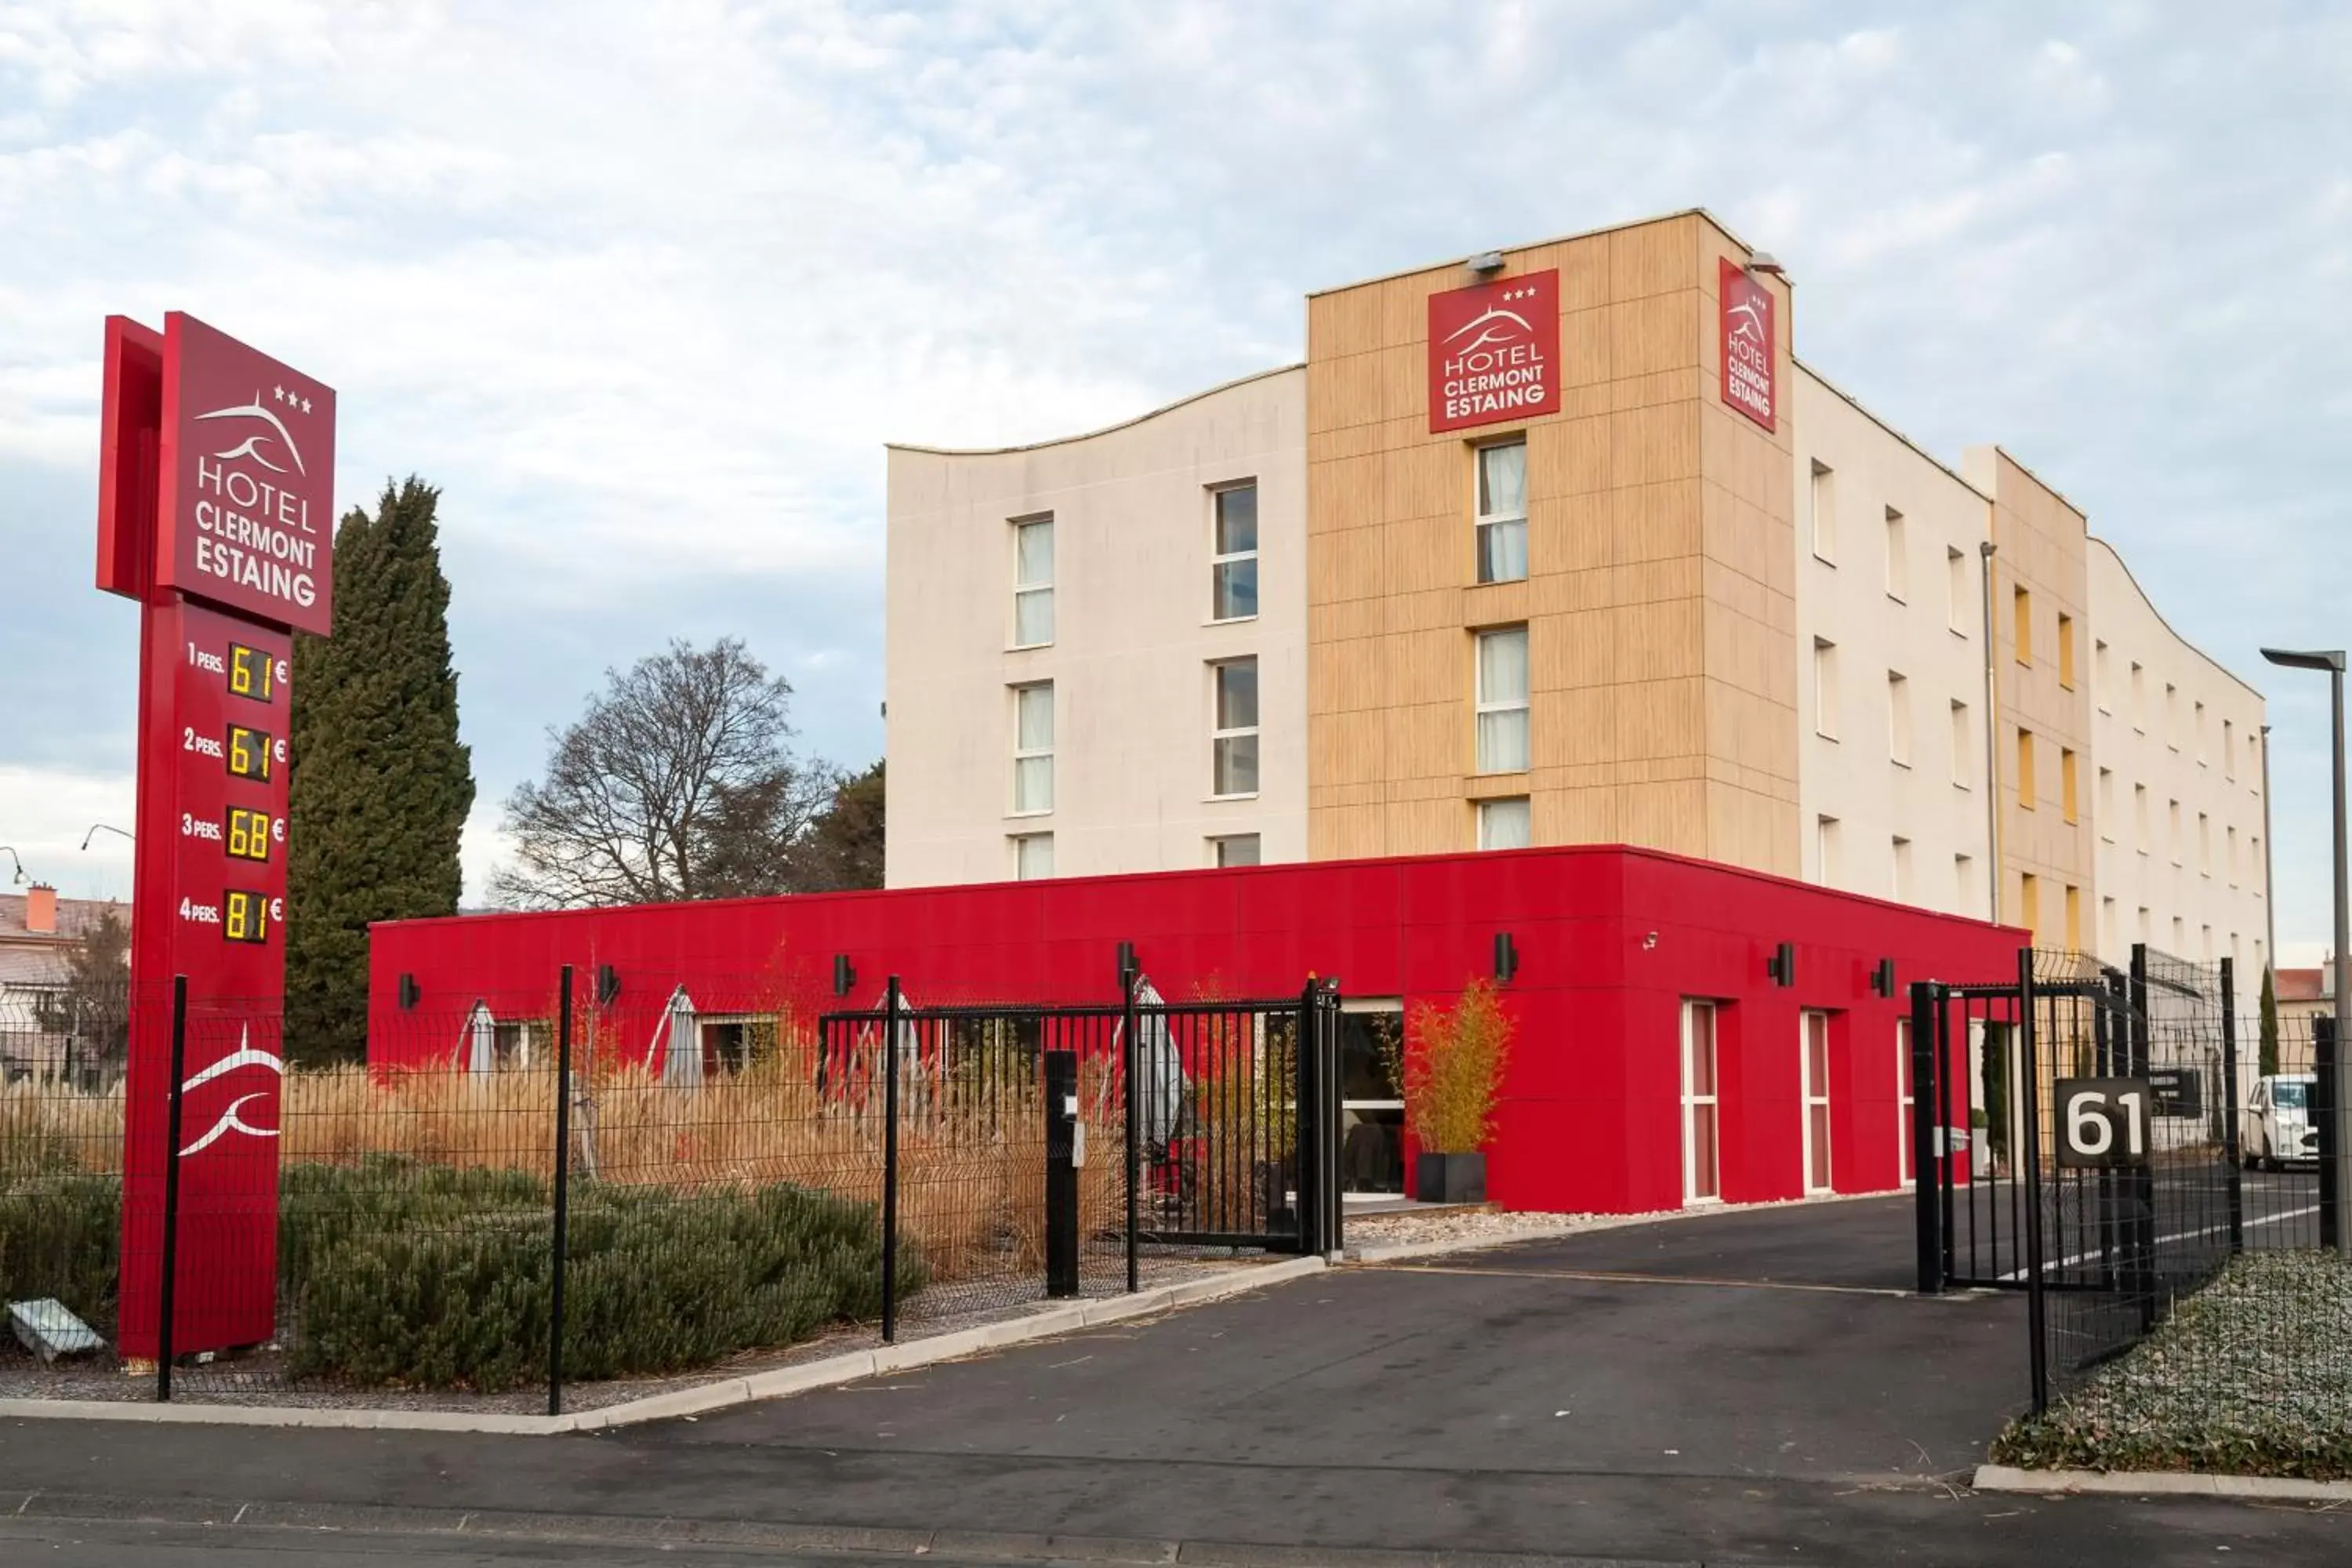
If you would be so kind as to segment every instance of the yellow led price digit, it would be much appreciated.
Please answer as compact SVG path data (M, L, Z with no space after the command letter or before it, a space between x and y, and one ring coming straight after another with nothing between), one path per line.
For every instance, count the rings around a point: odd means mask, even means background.
M270 738L266 732L232 724L227 731L227 772L232 776L267 782L271 773Z

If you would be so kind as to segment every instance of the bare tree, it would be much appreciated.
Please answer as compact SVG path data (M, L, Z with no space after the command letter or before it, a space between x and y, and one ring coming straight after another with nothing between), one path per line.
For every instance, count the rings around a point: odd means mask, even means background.
M790 751L789 687L730 637L700 650L680 640L624 671L608 671L606 688L569 729L551 731L545 780L520 784L506 802L505 829L516 845L517 860L493 878L492 897L504 905L547 908L697 899L790 890L793 847L836 783L830 769L802 764Z

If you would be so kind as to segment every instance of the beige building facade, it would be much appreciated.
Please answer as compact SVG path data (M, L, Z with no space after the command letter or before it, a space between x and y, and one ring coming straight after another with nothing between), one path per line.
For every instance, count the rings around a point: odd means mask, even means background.
M1307 360L1090 436L1010 451L890 450L888 742L891 885L1582 842L1654 847L2033 929L2040 942L2120 956L2138 939L2196 960L2234 952L2258 974L2263 903L2258 694L2169 631L2080 510L1998 447L1940 461L1792 355L1794 295L1778 266L1697 211L1372 279L1307 299ZM2175 745L2116 717L2130 671L2172 702ZM2182 811L2181 861L2139 850L2134 801ZM1248 549L1220 496L1251 490ZM1230 597L1245 565L1250 613Z

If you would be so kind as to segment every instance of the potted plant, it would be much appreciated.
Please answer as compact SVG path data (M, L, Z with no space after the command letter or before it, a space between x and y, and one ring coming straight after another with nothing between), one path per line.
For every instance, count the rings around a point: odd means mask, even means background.
M1514 1026L1491 980L1473 979L1451 1008L1416 1004L1411 1021L1412 1048L1406 1052L1402 1074L1408 1129L1416 1143L1415 1195L1422 1202L1458 1204L1486 1201L1485 1146L1491 1137Z

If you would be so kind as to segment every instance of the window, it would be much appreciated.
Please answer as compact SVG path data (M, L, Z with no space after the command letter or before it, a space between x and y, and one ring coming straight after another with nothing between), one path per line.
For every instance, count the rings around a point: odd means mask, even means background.
M1013 646L1025 647L1051 644L1055 637L1054 595L1054 520L1050 516L1014 521L1014 590Z
M1025 881L1050 879L1054 873L1053 835L1049 833L1013 836L1012 842L1015 850L1015 879Z
M2199 957L2202 962L2210 963L2215 956L2212 928L2210 924L2200 925L2200 939Z
M2225 828L2225 870L2227 882L2233 887L2238 884L2238 847L2236 828L2232 826Z
M2138 853L2145 855L2150 852L2150 816L2148 790L2145 784L2136 784L2134 787L2134 799L2137 847Z
M1258 866L1261 862L1261 841L1258 834L1212 837L1209 840L1213 854L1213 863L1219 868Z
M1527 575L1526 442L1522 439L1478 447L1475 536L1478 582L1484 584L1523 580Z
M2176 752L2180 748L2178 720L2178 699L2177 687L2168 681L2163 687L2163 703L2164 737L2168 746Z
M2131 721L2136 731L2146 733L2145 673L2143 666L2136 660L2129 665L2129 703Z
M2151 912L2147 906L2139 906L2137 910L2137 941L2144 944L2150 940L2152 928Z
M2108 646L2104 640L2095 640L2093 679L2095 702L2101 712L2112 712L2111 667Z
M2176 866L2182 865L2183 850L2182 815L2179 799L2170 799L2168 803L2168 822L2171 862Z
M1895 763L1907 768L1911 763L1912 723L1907 678L1898 672L1890 671L1887 678L1890 758Z
M2116 928L2116 900L2112 897L2103 897L2101 900L2100 936L2100 953L2112 957L2116 952L2118 942Z
M1246 619L1258 614L1257 489L1254 483L1213 490L1213 500L1212 618L1219 621Z
M1476 637L1475 704L1475 769L1480 773L1522 772L1529 767L1528 629L1521 626L1479 633Z
M2186 955L2185 925L2182 917L2174 917L2170 922L2171 935L2168 952L2175 955Z
M1476 805L1477 846L1481 850L1525 848L1532 844L1530 800L1525 796L1486 799Z
M1050 813L1054 807L1054 756L1055 736L1054 688L1050 682L1013 687L1015 711L1014 718L1013 814L1029 815Z
M2015 660L2021 665L2031 665L2032 659L2032 601L2030 590L2022 586L2013 588L2013 646Z
M1909 582L1906 521L1902 513L1892 506L1885 508L1885 590L1889 597L1900 602L1907 602Z
M2070 884L2063 887L2063 902L2065 945L2068 950L2080 952L2083 946L2081 926L2080 888Z
M1947 558L1948 626L1953 632L1966 637L1969 623L1967 563L1964 553L1958 549L1948 546Z
M2258 835L2250 835L2248 861L2249 867L2249 877L2255 884L2256 897L2262 897L2267 873L2263 858L2263 838Z
M2112 769L2102 767L2097 770L2097 792L2095 808L2097 814L2100 837L2109 842L2115 842L2115 811L2114 775Z
M1801 1069L1804 1109L1803 1141L1806 1193L1828 1193L1832 1185L1829 1022L1828 1013L1809 1010L1802 1014Z
M2221 750L2224 763L2225 779L2234 781L2236 774L2234 735L2233 721L2224 719L2221 722Z
M2193 703L2191 729L2191 740L2197 763L2200 767L2207 764L2205 740L2205 705L2200 700Z
M1720 1198L1717 1127L1717 1007L1712 1002L1687 999L1683 1003L1682 1053L1683 1147L1685 1204L1715 1202Z
M2032 873L2021 873L2020 883L2019 920L2025 929L2038 936L2040 932L2039 882L2037 876Z
M1970 722L1969 704L1954 699L1950 703L1951 752L1951 783L1963 789L1970 788L1974 772L1972 762L1974 731Z
M1836 817L1823 816L1817 817L1815 854L1817 881L1825 886L1834 883L1838 868L1839 823Z
M2078 767L2076 753L2072 749L2062 748L2061 761L2062 766L2061 789L2063 820L2071 825L2079 823Z
M1892 898L1898 902L1908 903L1912 901L1912 846L1909 838L1896 835L1891 841L1892 861Z
M1836 651L1834 643L1817 637L1813 644L1814 709L1816 733L1833 740L1838 737L1837 710Z
M1954 909L1965 911L1974 907L1977 887L1974 879L1973 858L1966 854L1956 854L1953 858Z
M1815 459L1811 466L1811 492L1812 535L1812 554L1825 563L1835 564L1836 519L1833 472L1826 466Z
M1909 1184L1915 1178L1915 1077L1912 1052L1911 1020L1900 1016L1895 1023L1895 1040L1898 1093L1898 1182Z
M2021 726L2016 732L2016 785L2018 803L2021 809L2032 810L2036 805L2035 752L2032 733Z
M2060 685L2070 691L2075 688L2076 680L2074 624L2073 617L2062 613L2057 616L2057 645Z
M1259 710L1256 658L1250 658L1211 664L1213 688L1213 794L1217 796L1251 795L1259 790Z
M2200 811L2197 815L2199 858L2200 875L2210 878L2212 870L2211 842L2209 814Z

